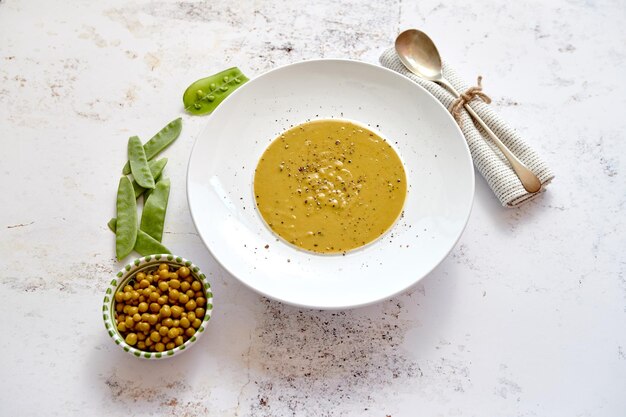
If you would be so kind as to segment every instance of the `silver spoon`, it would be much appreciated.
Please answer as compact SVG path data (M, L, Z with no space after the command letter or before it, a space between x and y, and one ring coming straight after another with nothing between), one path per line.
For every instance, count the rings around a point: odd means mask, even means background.
M400 59L406 68L420 78L438 83L447 88L457 99L460 95L452 85L442 76L442 65L440 55L432 40L422 31L411 29L401 33L395 40L395 49ZM469 105L465 103L465 108L475 121L479 123L510 163L525 189L532 194L541 190L541 183L535 174L526 167L498 138L494 133L473 110Z

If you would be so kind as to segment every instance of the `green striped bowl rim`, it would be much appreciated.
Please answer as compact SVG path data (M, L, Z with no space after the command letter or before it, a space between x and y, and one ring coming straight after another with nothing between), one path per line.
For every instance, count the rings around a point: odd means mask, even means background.
M197 341L204 333L212 314L213 306L213 296L210 284L206 276L197 265L182 257L170 254L156 254L138 258L127 264L116 274L106 289L102 309L104 324L107 332L117 346L135 357L152 360L172 357L187 351L191 346L195 345ZM204 318L201 325L193 336L182 345L163 352L148 352L137 349L127 344L117 329L114 318L115 306L114 294L132 280L137 273L150 268L161 263L165 263L177 266L187 266L190 270L195 279L199 280L202 284L204 294L207 301Z

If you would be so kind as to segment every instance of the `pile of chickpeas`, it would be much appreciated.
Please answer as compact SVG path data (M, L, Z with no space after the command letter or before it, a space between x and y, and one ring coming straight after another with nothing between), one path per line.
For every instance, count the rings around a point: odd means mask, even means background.
M177 269L163 262L157 269L137 273L133 280L115 295L115 316L118 330L128 344L144 351L161 352L180 346L193 336L201 324L206 312L206 299L202 289L202 283L193 277L189 268L184 266Z

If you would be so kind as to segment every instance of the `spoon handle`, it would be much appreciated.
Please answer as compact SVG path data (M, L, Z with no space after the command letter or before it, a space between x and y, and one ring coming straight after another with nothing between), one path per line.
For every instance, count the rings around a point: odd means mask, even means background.
M495 134L474 111L468 104L465 104L465 108L474 119L484 130L496 145L509 162L525 189L531 193L537 193L541 188L541 183L537 176L522 163L500 140ZM450 90L454 96L458 98L460 95L452 85L446 79L436 80L439 82Z

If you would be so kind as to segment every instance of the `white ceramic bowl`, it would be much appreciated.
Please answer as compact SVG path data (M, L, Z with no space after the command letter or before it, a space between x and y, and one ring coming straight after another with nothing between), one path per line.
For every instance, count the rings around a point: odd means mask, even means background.
M366 305L392 296L408 288L426 275L444 259L460 237L470 214L474 191L474 171L468 147L460 130L446 109L426 91L403 76L381 67L350 60L316 60L298 63L275 69L252 80L231 95L208 119L207 126L197 139L189 161L187 187L190 210L200 236L217 261L234 276L253 289L271 298L299 306L334 309ZM352 120L368 126L385 137L398 153L404 164L409 187L403 215L389 231L374 243L344 255L318 255L298 249L278 239L266 225L256 209L252 188L255 167L261 155L271 141L288 128L311 119L336 118Z
M212 314L213 302L211 287L206 277L198 267L187 259L172 254L158 254L138 258L128 264L117 273L115 278L111 281L106 291L102 307L104 323L109 335L117 345L127 352L137 357L147 359L158 359L172 357L185 351L194 344L203 334ZM115 317L115 293L134 279L135 275L139 272L158 267L162 262L177 267L187 266L194 278L202 283L202 290L207 301L205 309L205 315L200 326L194 335L183 344L175 348L161 352L149 352L138 349L126 343L122 335L118 332Z

